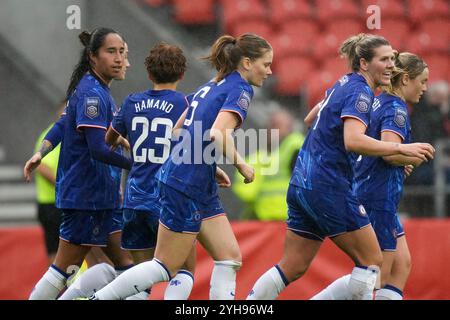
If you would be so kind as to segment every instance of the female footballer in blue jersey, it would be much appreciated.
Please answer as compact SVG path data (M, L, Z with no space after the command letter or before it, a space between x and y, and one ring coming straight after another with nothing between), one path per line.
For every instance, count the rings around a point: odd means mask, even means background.
M403 144L376 140L364 134L369 123L369 113L374 97L373 91L380 86L389 84L394 64L394 53L388 41L381 37L367 34L361 34L349 38L341 45L340 52L348 60L352 73L345 75L331 88L327 90L325 99L320 106L314 123L309 132L298 157L287 195L288 215L284 254L280 262L259 278L249 294L248 299L275 299L286 286L304 274L317 253L325 237L328 237L356 263L349 282L349 289L353 299L366 299L372 294L382 262L382 255L376 237L365 209L352 193L351 186L353 178L352 166L354 161L354 152L362 155L383 156L402 154L408 156L416 156L422 159L432 158L434 150L430 144Z
M130 251L136 264L153 259L157 236L160 211L158 183L155 177L156 173L169 156L172 146L171 138L172 130L189 105L187 100L183 93L175 91L186 70L186 59L181 49L177 46L161 43L153 48L145 61L148 75L154 85L152 90L131 94L125 99L119 112L114 118L111 126L108 130L106 137L108 144L116 144L119 137L128 137L132 151L133 165L128 177L124 201L124 221L122 237L122 248ZM195 264L195 255L191 255L189 263L186 267L179 271L166 290L165 299L187 300L193 285L193 271ZM144 290L140 295L148 300L148 293Z
M121 249L121 243L123 219L122 206L114 210L112 226L109 232L108 242L106 247L92 247L85 257L83 264L86 264L88 269L84 270L82 265L79 272L75 275L76 279L64 292L57 300L71 300L81 297L88 297L96 291L100 289L113 280L117 275L133 265L133 261L131 256L128 251ZM121 71L114 80L125 80L127 70L131 65L128 59L128 54L129 50L126 42L124 42L124 50L123 55L124 61ZM127 140L120 138L116 142L111 148L114 149L121 145L125 145L128 151L129 147ZM126 176L127 170L123 170L126 175L122 176L122 169L117 167L111 167L115 172L115 177L120 176L124 182ZM121 189L120 193L121 197L121 203L123 203L123 192L121 183Z
M360 157L356 163L353 187L355 195L365 208L377 237L383 256L383 263L381 269L381 289L376 291L374 300L401 300L403 296L403 290L410 272L411 259L404 231L398 216L397 211L403 189L404 173L405 166L411 166L416 167L422 164L422 158L394 155L381 157ZM394 70L390 85L382 88L384 92L375 98L371 113L371 121L366 133L371 137L383 141L401 143L410 143L411 137L409 117L406 103L417 103L427 88L428 68L425 62L419 56L409 53L402 53L396 57ZM314 297L315 300L340 300L350 299L348 288L349 274L340 278Z
M30 180L30 174L39 164L41 159L56 145L61 141L61 150L57 175L56 194L56 205L63 210L58 251L54 262L35 287L29 299L55 299L64 287L71 272L77 269L92 246L106 246L112 223L112 210L119 207L119 182L114 171L108 164L127 169L131 168L131 161L119 154L111 151L104 141L105 131L111 121L115 105L109 90L109 83L120 75L123 65L124 41L118 33L111 29L99 28L91 34L84 32L79 35L84 47L79 63L74 70L67 92L68 102L65 115L46 136L40 150L25 164L24 173L26 179Z
M242 259L238 244L217 193L217 185L227 187L231 185L228 176L216 165L215 156L223 155L232 162L248 184L254 180L254 169L244 161L235 148L232 133L245 120L253 92L252 86L262 86L263 82L271 73L271 66L273 55L272 48L266 40L254 34L244 34L237 38L230 36L222 36L214 44L208 59L218 72L217 77L200 87L193 97L189 108L180 124L184 123L180 141L158 173L160 184L161 206L157 244L154 259L140 264L126 271L110 284L96 293L93 299L120 299L134 293L137 290L143 290L158 282L169 281L178 271L185 262L197 238L215 261L210 284L210 299L235 299L236 271L240 268Z

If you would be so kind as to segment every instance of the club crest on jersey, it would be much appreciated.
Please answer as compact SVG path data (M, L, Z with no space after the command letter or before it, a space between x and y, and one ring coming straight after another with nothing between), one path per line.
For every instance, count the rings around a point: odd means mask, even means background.
M242 110L247 111L250 104L251 99L249 93L243 90L238 100L238 105Z
M99 98L97 97L87 97L86 99L85 108L85 112L86 116L92 119L98 116L99 114Z
M395 111L394 122L400 127L404 127L406 123L406 118L407 114L405 110L398 108Z
M367 213L363 205L359 205L359 212L361 216L367 216Z
M356 108L359 112L364 113L370 112L369 111L371 101L370 97L366 94L365 93L361 93L358 98L356 104Z

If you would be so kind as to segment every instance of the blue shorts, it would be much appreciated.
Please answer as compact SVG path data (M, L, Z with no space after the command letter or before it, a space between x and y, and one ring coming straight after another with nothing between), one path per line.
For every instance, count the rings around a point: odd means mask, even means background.
M60 228L60 239L64 240L70 243L78 245L95 246L106 246L108 241L108 237L111 230L113 217L111 209L105 210L86 210L66 209L62 209L61 223Z
M369 207L368 210L368 214L379 243L381 250L386 251L395 251L397 246L397 238L401 237L404 233L404 230L399 218L398 214L395 212L390 212L385 210L373 209Z
M154 248L156 246L158 226L159 226L159 209L152 211L137 210L124 208L123 211L123 228L121 242L121 248L128 250L142 250Z
M114 209L112 213L112 225L109 234L111 234L122 231L123 225L123 209Z
M204 204L189 197L183 193L167 185L160 183L160 204L162 208L160 214L160 223L170 230L175 232L196 233L200 232L201 222L204 220L212 218L221 215L225 215L225 212L218 196L214 197L208 204Z
M371 224L364 207L360 204L356 198L349 193L348 195L325 193L317 190L308 190L294 185L290 185L287 193L288 215L287 223L288 229L305 238L322 241L327 237L333 237L348 232L355 231Z

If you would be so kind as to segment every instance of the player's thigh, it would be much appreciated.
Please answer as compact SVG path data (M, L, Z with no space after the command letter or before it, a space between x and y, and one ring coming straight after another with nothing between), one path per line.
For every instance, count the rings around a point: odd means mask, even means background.
M197 258L196 249L196 245L195 242L190 252L188 257L182 267L182 268L191 272L192 273L196 272L195 271L196 263L196 256Z
M102 263L107 263L111 265L113 265L112 261L111 261L103 251L101 247L92 247L90 251L87 254L85 258L88 267L92 267L94 265Z
M241 262L242 260L241 254L238 243L228 219L224 214L210 219L204 220L202 222L198 239L202 245L212 258L217 261L232 260Z
M110 234L109 234L107 246L103 248L102 247L103 251L116 267L120 267L127 266L133 263L131 256L129 252L121 248L121 238L122 232L115 232Z
M74 266L81 266L83 260L87 253L90 249L90 247L81 245L73 244L64 240L60 239L58 248L56 256L53 264L58 268L64 272L68 272L69 267Z
M186 233L172 231L161 224L159 225L157 243L154 257L163 263L169 270L169 271L173 277L185 262L189 255L195 242L198 233Z
M291 230L286 230L284 252L282 258L278 265L282 270L289 282L296 280L306 272L317 253L322 243L322 241L305 237L296 233Z
M355 264L364 266L375 265L381 267L382 261L382 254L377 239L376 235L371 225L370 224L365 227L354 231L343 233L330 239L353 260Z
M154 258L154 253L155 249L153 247L152 249L138 250L131 250L129 251L133 259L134 264L138 264L142 262L149 261Z

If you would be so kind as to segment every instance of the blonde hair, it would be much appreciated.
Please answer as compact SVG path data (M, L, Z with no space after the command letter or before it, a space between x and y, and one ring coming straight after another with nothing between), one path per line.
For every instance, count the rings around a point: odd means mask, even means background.
M358 72L360 68L360 59L363 58L369 63L375 55L375 49L381 46L390 44L384 37L370 34L361 33L355 36L352 36L345 40L341 45L339 49L339 53L342 57L347 59L350 69L354 72Z

